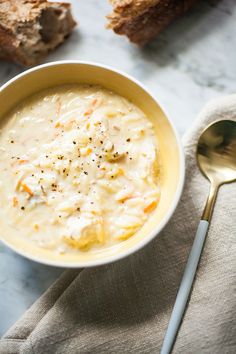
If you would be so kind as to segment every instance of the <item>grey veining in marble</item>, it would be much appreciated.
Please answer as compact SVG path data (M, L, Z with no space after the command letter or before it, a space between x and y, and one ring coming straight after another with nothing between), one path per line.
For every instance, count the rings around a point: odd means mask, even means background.
M168 113L180 134L184 133L190 126L201 108L208 100L224 94L235 92L236 72L236 39L235 34L236 12L236 0L199 0L193 10L178 20L147 46L142 50L131 44L123 37L117 36L111 31L105 29L105 15L109 13L110 7L107 0L72 0L74 13L80 24L78 28L68 40L45 60L47 62L56 60L69 59L89 60L111 65L128 73L140 80L157 96L163 107ZM0 335L2 335L49 286L63 270L37 264L19 256L0 244ZM5 62L0 62L0 85L22 71L20 67Z

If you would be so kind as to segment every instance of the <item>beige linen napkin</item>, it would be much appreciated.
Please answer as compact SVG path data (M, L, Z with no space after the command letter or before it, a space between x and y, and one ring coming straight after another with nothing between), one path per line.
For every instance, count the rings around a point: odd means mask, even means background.
M0 342L0 354L20 354L65 354L90 353L94 354L113 353L158 353L161 346L181 278L208 192L209 183L200 173L196 165L195 156L195 147L199 135L209 122L221 119L236 119L236 94L210 103L203 111L194 126L184 139L187 169L185 189L180 203L170 223L158 237L141 251L125 259L109 265L83 270L67 270L61 277L25 314L7 333ZM220 190L211 225L187 310L173 352L175 354L226 354L236 353L236 183L223 186Z

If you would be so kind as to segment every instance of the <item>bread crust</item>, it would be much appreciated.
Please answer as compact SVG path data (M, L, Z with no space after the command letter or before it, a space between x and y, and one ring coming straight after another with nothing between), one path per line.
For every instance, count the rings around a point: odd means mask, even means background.
M173 20L188 10L197 0L110 0L113 7L113 12L111 15L107 16L109 20L108 28L113 29L115 33L122 35L126 35L129 39L132 42L142 46L153 38Z
M0 59L5 59L16 62L25 66L31 66L40 62L46 54L62 43L71 32L76 24L72 16L70 3L50 2L46 0L2 0L0 3Z
M156 5L162 1L163 0L110 0L111 5L112 3L114 13L118 14L122 14L122 17L133 16L131 17L137 16L141 14L147 10L148 8L156 6Z

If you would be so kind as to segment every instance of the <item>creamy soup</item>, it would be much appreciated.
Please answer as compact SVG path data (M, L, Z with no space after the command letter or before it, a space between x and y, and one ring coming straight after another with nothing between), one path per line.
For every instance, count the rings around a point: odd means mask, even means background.
M27 99L6 117L2 125L0 140L0 166L1 170L0 187L1 216L7 219L17 237L23 237L39 246L60 253L80 252L103 247L110 247L133 236L143 225L157 206L160 198L158 148L152 124L139 108L121 96L97 86L85 85L70 85L57 87L44 91Z

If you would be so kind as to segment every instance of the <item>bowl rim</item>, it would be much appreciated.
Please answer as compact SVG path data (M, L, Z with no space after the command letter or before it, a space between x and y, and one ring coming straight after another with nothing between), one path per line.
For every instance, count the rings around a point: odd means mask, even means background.
M141 249L155 238L160 233L170 220L178 204L182 194L185 180L185 159L183 146L178 133L172 122L169 118L169 115L160 102L150 90L137 79L126 73L121 70L117 69L112 66L91 61L77 60L61 60L57 61L54 61L35 66L20 73L9 80L0 87L0 93L15 82L21 78L29 75L33 72L38 71L47 67L50 67L68 64L72 64L87 65L111 71L124 77L133 82L147 93L155 102L163 112L170 125L175 137L178 146L180 162L179 165L179 179L178 184L172 204L163 218L151 232L138 243L120 253L106 257L106 260L100 259L84 262L68 262L43 259L34 255L31 255L13 246L4 239L0 239L3 244L20 255L28 259L45 265L66 268L87 268L109 264L124 258L136 252Z

